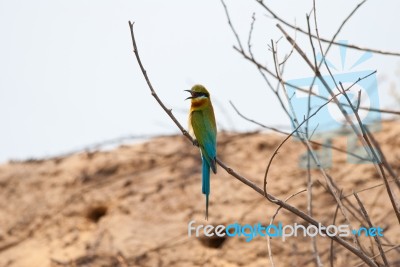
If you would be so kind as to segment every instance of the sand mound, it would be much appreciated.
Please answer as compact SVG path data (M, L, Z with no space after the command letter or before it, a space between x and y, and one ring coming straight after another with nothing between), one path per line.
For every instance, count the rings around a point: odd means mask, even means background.
M205 200L201 192L201 173L199 153L183 136L158 137L142 144L120 147L111 151L78 154L63 158L14 162L0 166L0 266L20 267L29 266L256 266L269 266L266 238L257 237L247 243L244 237L214 238L198 237L188 237L188 222L195 220L195 225L208 223L226 225L237 222L243 224L268 223L277 208L248 187L232 177L219 167L217 175L212 175L209 222L204 221ZM331 150L332 166L326 170L333 178L345 196L374 185L378 187L358 193L374 223L384 228L384 250L400 244L399 224L393 211L384 186L373 165L349 163L346 155ZM272 152L284 137L276 134L250 133L245 134L219 133L218 152L220 158L232 168L262 187L265 169ZM269 177L268 191L282 199L307 187L307 169L301 168L300 159L306 148L299 142L289 141L282 149L274 161ZM283 243L278 237L271 240L273 256L276 266L315 266L310 237L290 237ZM313 186L313 207L314 217L326 225L333 224L336 202L326 190L326 182L318 170L312 170ZM395 172L400 173L400 123L393 121L384 123L382 130L375 135ZM351 266L361 263L359 259L334 242L335 266ZM363 220L354 197L350 196L346 200L352 225L358 228ZM324 264L328 267L331 242L328 238L317 237L318 252ZM275 220L286 224L308 224L287 211L281 210ZM307 192L295 196L288 202L306 212L307 204ZM372 238L361 238L362 247L372 256L379 252ZM400 247L386 253L389 260L399 265ZM332 144L345 150L348 144L346 136L335 138ZM339 211L335 224L345 223ZM396 195L400 197L399 192L392 182Z

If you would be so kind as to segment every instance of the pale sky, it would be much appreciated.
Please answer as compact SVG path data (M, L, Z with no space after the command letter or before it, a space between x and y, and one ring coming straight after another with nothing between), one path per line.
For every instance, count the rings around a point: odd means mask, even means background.
M41 0L0 0L0 162L15 159L37 158L54 155L105 140L127 135L148 135L178 133L177 129L151 96L133 55L128 24L128 20L135 21L135 32L141 57L155 88L167 106L171 108L181 123L186 126L189 102L184 100L188 94L182 90L189 89L194 83L201 83L209 89L214 102L219 129L244 131L258 128L238 117L229 104L232 100L243 113L267 125L289 125L289 121L254 66L245 61L232 47L236 42L229 28L221 2L215 0L195 1L179 0L163 1ZM400 2L395 0L382 1L368 0L346 25L338 38L360 46L400 52L400 36L398 28L398 14ZM242 39L246 44L252 13L257 14L253 40L254 49L258 57L272 69L272 58L268 48L271 39L278 40L282 35L275 25L275 21L253 0L231 1L226 1L231 14L232 21ZM375 55L362 66L361 70L378 70L378 84L382 107L399 109L390 93L390 89L399 91L400 75L400 57ZM360 1L316 1L320 35L329 39L344 19ZM265 1L274 11L288 21L306 29L306 14L312 9L312 1L291 0L287 1ZM308 78L312 73L294 52L284 74L286 79ZM340 67L339 49L334 46L327 58ZM353 63L364 53L348 49L346 63ZM297 40L309 54L310 44L304 35L297 33ZM291 48L283 38L279 43L281 59ZM294 38L294 30L287 30ZM338 71L346 72L346 65Z

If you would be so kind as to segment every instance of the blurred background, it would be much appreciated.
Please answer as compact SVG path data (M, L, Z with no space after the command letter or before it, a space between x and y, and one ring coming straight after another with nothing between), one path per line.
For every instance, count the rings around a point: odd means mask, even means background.
M254 66L244 60L232 47L236 42L230 30L220 1L104 1L100 0L74 1L49 0L27 1L14 1L0 0L0 7L0 162L15 159L35 158L55 155L84 147L91 144L125 136L144 137L155 135L177 133L177 129L153 100L140 72L133 54L128 25L128 19L135 22L135 31L141 57L155 88L183 125L186 125L189 104L184 91L196 83L204 84L212 93L219 128L232 131L249 131L256 127L239 118L229 104L231 99L245 115L271 126L289 126L289 121ZM391 0L383 4L379 1L367 1L345 26L336 40L347 40L352 44L384 50L395 51L400 47L400 37L394 30L398 19L399 1ZM277 40L283 36L275 26L276 22L254 1L226 1L233 23L245 44L254 11L256 19L253 38L254 52L272 68L273 62L268 47L271 39ZM362 68L378 71L378 84L382 107L392 108L397 105L391 93L399 88L400 57L375 55L363 64ZM320 36L331 38L343 20L359 2L342 0L317 4ZM305 15L311 11L313 1L300 1L292 0L267 3L272 9L290 23L307 28ZM294 54L284 72L286 79L310 77L309 68ZM310 52L308 37L289 29L289 34L296 37L306 51ZM359 51L348 50L349 67L363 54ZM338 48L334 46L328 57L339 67ZM283 55L290 51L290 47L283 38L279 43L279 52ZM345 71L347 66L339 66Z
M140 266L244 266L255 267L272 265L271 254L278 266L320 266L330 264L336 266L363 266L361 260L347 249L322 236L314 239L300 235L287 240L256 238L249 243L242 237L188 237L188 223L218 225L268 223L276 213L275 223L308 225L307 221L288 211L277 207L218 167L218 173L211 178L210 214L208 222L204 220L205 200L201 192L201 161L198 150L189 143L151 96L133 53L128 20L135 21L134 30L141 59L159 96L182 124L186 127L189 104L187 90L197 83L205 85L211 93L218 124L218 158L260 187L264 184L266 164L284 137L274 133L252 132L260 128L239 117L230 104L230 100L246 116L266 125L289 131L291 123L254 65L232 48L238 44L228 24L221 1L105 1L101 0L67 1L10 1L0 0L0 164L0 200L0 266L16 267L105 266L113 267ZM312 146L340 194L351 219L343 217L322 173L312 165L307 169L309 153L300 142L286 142L269 169L268 192L280 199L292 198L288 202L325 225L349 224L356 229L368 224L352 194L357 192L374 225L383 228L382 245L392 266L399 266L400 242L397 218L385 187L390 187L397 199L400 194L400 164L400 125L396 119L383 121L374 134L387 161L388 185L384 184L373 164L353 156L360 150L365 151L351 132L344 130L312 137L328 145L328 149ZM334 76L358 78L352 74L376 72L379 103L371 96L371 106L399 111L400 95L400 57L376 54L333 46L327 56ZM367 0L346 24L336 39L363 47L399 52L400 40L397 28L400 2ZM255 58L272 70L274 66L270 45L273 39L278 50L278 60L282 61L293 50L276 26L277 21L256 1L240 1L226 0L233 24L246 51L250 26L255 17L251 43ZM332 2L316 1L318 27L321 37L331 39L344 20L360 2L340 0ZM313 1L285 0L263 2L287 22L307 30L306 14L311 12ZM295 51L286 62L283 75L285 80L307 80L313 73ZM363 253L383 266L375 240L364 236L359 239ZM313 53L308 36L283 26L309 56ZM332 126L331 109L318 123ZM362 99L362 106L368 106L368 100ZM302 112L296 112L298 117L303 118ZM351 237L344 237L352 245Z

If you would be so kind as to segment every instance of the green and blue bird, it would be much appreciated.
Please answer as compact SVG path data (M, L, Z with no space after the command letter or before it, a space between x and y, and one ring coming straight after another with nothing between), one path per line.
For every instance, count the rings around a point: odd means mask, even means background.
M202 160L202 192L206 197L206 210L205 217L208 221L208 211L210 188L210 169L216 174L216 142L217 130L213 107L211 101L210 94L204 86L200 85L195 85L189 90L184 90L189 92L191 96L185 99L191 99L191 106L189 116L189 131L195 139L200 149Z

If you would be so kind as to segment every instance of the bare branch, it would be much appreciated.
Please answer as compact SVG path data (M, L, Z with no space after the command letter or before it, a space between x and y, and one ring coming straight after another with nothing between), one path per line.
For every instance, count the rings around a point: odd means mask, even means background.
M151 92L151 94L162 108L172 120L179 129L183 134L185 136L193 143L195 143L193 139L190 135L180 124L172 114L172 110L167 108L159 98L155 91L154 90L146 71L141 61L135 39L134 34L133 28L134 22L128 21L129 25L131 34L133 49L136 59L140 67L142 73Z
M324 54L327 55L327 54L332 46L332 45L336 39L336 38L339 34L344 26L348 21L356 12L366 1L367 0L364 0L358 4L346 18L339 27L335 34L334 35L329 43L329 44ZM317 39L321 40L319 35L318 37L317 35ZM320 67L322 63L322 61L321 60ZM315 9L315 6L314 7Z
M236 31L230 19L227 7L224 1L225 0L221 0L221 2L225 11L226 15L226 16L228 19L228 23L231 29L234 34L238 44L242 52L243 51L244 51L243 47L240 40L239 36Z
M334 258L334 245L332 240L331 239L330 246L330 266L332 267L335 265L333 264ZM337 205L336 208L334 215L333 222L332 224L335 225L338 212L339 208L339 205ZM342 196L342 190L340 193L340 196Z
M231 102L229 102L238 115L244 119L263 128L274 131L275 132L286 135L288 135L291 133L283 131L274 127L271 127L249 118L240 112L236 106L230 101ZM369 161L369 159L360 156L347 150L336 147L332 145L329 145L315 141L311 140L308 141L314 145L322 146L320 147L330 148L341 153L343 153L351 156L363 161Z
M263 70L274 78L278 80L278 77L269 69L268 68L257 61L252 57L247 54L243 51L236 47L234 47L234 51L235 50L239 53L247 60L254 64L257 68ZM383 109L372 107L365 107L361 106L359 109L368 111L373 112L385 113L386 114L400 115L400 111L394 110ZM288 82L284 81L285 85L289 86L297 90L308 94L309 90L304 89ZM313 92L311 92L312 95L324 100L328 100L329 99L325 97L320 95ZM343 106L349 107L349 105L343 102Z
M355 45L349 44L345 44L338 42L333 42L331 41L335 39L331 39L320 38L321 41L325 43L331 43L335 45L340 46L347 47L352 49L370 52L378 54L393 56L400 56L400 53L398 52L384 51L376 49L369 48L365 48ZM272 17L286 26L300 32L304 34L308 34L308 32L299 27L293 25L284 20L280 17L267 6L266 6L262 0L256 0L266 11L272 15ZM338 33L346 22L365 1L364 1L359 4L356 7L348 17L342 23L342 24L337 32ZM311 36L315 39L318 39L318 37L314 35ZM335 38L337 34L335 34Z
M395 173L393 169L388 162L384 154L381 149L380 145L379 144L375 138L371 133L368 128L369 127L365 127L365 129L369 136L371 140L371 141L378 152L382 163L386 169L390 174L394 180L399 189L400 187L400 180L399 176Z
M176 119L170 110L166 108L162 101L158 97L152 86L145 70L141 62L140 57L138 52L133 30L133 23L129 22L131 34L132 41L136 58L141 69L142 73L153 96L157 101L163 108L164 110L170 117L181 131L184 136L193 142L192 138ZM272 200L272 202L293 213L313 225L319 226L319 222L310 216L281 200L272 195L268 194L268 200ZM265 192L260 188L253 182L242 176L235 171L224 163L218 158L216 160L219 165L229 174L248 186L254 190L261 195L265 197ZM377 265L370 259L343 239L337 236L328 236L328 237L334 240L350 251L361 259L367 264L371 266L377 267ZM321 231L326 234L326 229Z
M375 162L379 163L380 159L376 155L374 150L367 139L366 135L362 134L361 135L359 131L361 130L364 133L364 127L361 121L357 119L358 122L360 130L359 130L352 121L348 115L346 110L344 109L342 104L335 98L334 101L336 103L346 120L352 128L355 133L357 137L363 144L367 153L373 158ZM389 187L386 187L390 198L397 217L400 223L400 212L393 195ZM307 57L298 45L296 43L295 47L296 51L300 54L307 63L312 70L316 71L315 67L312 65ZM320 80L328 92L329 92L332 97L334 94L329 86L322 76L320 72L315 72L315 74ZM376 168L378 173L384 181L386 178L381 164L373 164ZM288 41L293 45L294 41L284 30L278 23L277 27L282 31ZM350 101L349 105L354 110ZM315 15L316 12L314 7L314 17ZM321 51L322 53L322 47L320 42ZM316 18L315 20L316 27L317 29ZM330 72L329 67L327 67L329 72ZM318 29L317 34L318 36Z
M311 159L309 150L307 150L307 206L308 214L313 217L313 210L312 206L313 196L313 186L312 188L313 183L310 168L310 161ZM323 266L319 255L317 243L315 237L312 237L312 247L313 253L315 260L317 266L319 267ZM318 69L316 54L315 49L311 35L310 23L309 19L310 15L306 15L307 22L309 35L309 39L311 47L313 52L314 60L314 66ZM311 97L312 89L316 78L315 75L312 82L309 87L309 91L307 101L307 117L311 116L310 115L311 109ZM306 137L309 141L312 137L313 133L309 136L309 121L307 121L305 128ZM294 50L294 46L293 47Z
M309 154L313 159L317 166L317 167L325 179L326 182L332 195L338 204L340 208L341 212L349 226L352 227L348 216L345 208L340 198L337 194L337 188L334 183L332 179L326 172L322 166L311 145L307 138L300 132L298 132L298 135L307 147ZM292 112L293 118L293 123L298 129L300 126L297 120L295 112L290 100L287 94L283 80L278 68L277 69L276 51L275 51L272 42L272 51L275 64L275 70L280 82L281 82L284 92ZM329 101L319 107L313 115L315 115L321 109L331 101L335 101L337 104L337 95L331 94L332 98ZM266 173L264 177L264 188L266 188L266 176L271 163L271 160L267 168ZM302 51L293 40L294 47L298 51ZM318 69L316 69L316 75L320 75ZM315 7L314 9L314 15L315 13ZM312 65L309 66L312 67Z
M379 184L365 188L361 189L362 190L355 191L355 193L359 193L370 190L383 186L384 186L384 183L381 183ZM354 195L352 194L354 193L350 193L350 194L345 195L341 198L346 198ZM389 180L388 182L393 182L393 180Z
M270 261L271 262L271 266L274 267L275 265L274 263L272 254L270 237L267 237L268 252ZM284 200L284 202L286 202L292 198L306 191L307 191L307 189L303 189L291 195ZM282 207L280 206L279 206L272 217L271 218L269 225L272 225L275 219L278 214L278 213Z
M360 207L362 213L368 224L369 228L370 228L374 227L364 206L359 198L357 193L354 193L354 195ZM378 236L376 235L375 234L374 238L377 244L380 254L385 265L385 266L389 266L386 256L383 250L381 242Z
M387 252L391 252L389 251L400 248L400 244L398 245L396 245L386 250L384 250L385 254ZM354 267L360 267L364 265L364 262L361 262ZM378 257L382 254L380 253L378 254L377 254L370 258L373 259Z

